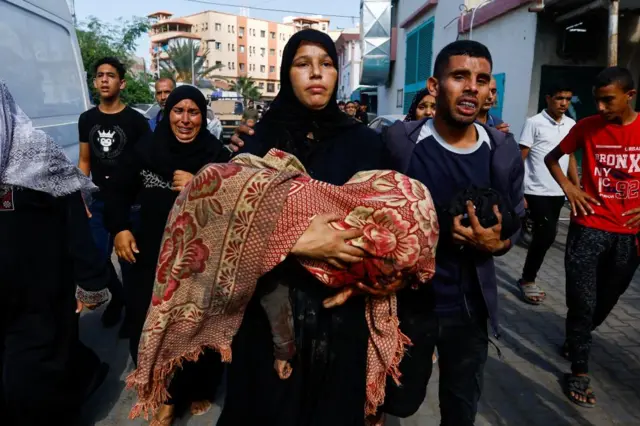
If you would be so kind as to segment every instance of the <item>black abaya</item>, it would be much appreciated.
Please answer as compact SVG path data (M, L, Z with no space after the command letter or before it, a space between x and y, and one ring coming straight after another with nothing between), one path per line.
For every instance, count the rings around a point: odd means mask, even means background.
M0 292L0 369L2 402L0 424L38 426L51 423L73 424L86 397L95 387L98 376L104 372L98 357L78 340L78 316L76 312L76 284L93 293L104 290L109 279L117 279L109 266L102 261L92 239L83 202L79 192L63 197L55 198L42 192L6 187L0 188L5 202L0 208Z
M273 426L360 426L364 424L367 344L369 333L365 318L365 302L363 297L352 298L343 306L329 310L322 308L322 301L334 293L304 269L292 257L272 271L291 286L291 296L294 312L297 354L292 361L293 374L287 381L279 379L273 367L273 343L268 321L256 296L249 304L242 325L232 344L233 360L229 371L226 400L218 426L258 425ZM336 185L342 185L358 172L380 168L382 161L382 144L378 134L362 125L358 125L345 129L341 134L318 142L304 141L308 148L298 155L308 172L313 178ZM256 129L256 136L245 139L245 151L262 157L275 143L266 141L269 136L269 129L259 124Z
M125 158L121 166L108 185L105 215L105 222L112 235L131 228L128 211L135 200L141 205L139 230L135 236L139 251L132 269L132 288L126 289L129 296L128 317L131 334L130 341L130 351L133 361L137 363L139 341L151 300L158 257L168 215L179 193L172 189L172 179L174 171L181 170L194 174L208 163L227 162L231 153L203 127L195 140L190 143L180 143L170 128L169 117L165 116L154 132L137 144L131 155ZM166 404L182 404L213 399L222 375L222 366L219 354L208 350L196 363L185 363L184 368L174 375L169 392L174 398ZM206 117L206 101L199 90L190 86L181 86L172 93L167 101L166 110L170 110L183 99L192 99L202 111L202 117Z

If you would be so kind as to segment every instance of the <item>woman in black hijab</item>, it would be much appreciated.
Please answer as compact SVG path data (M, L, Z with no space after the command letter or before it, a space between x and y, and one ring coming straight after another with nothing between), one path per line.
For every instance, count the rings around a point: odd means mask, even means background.
M230 153L206 128L207 107L205 96L194 86L181 86L173 91L166 102L165 115L152 134L137 143L130 157L126 159L117 174L111 179L107 192L105 219L108 229L115 237L114 246L118 256L134 265L132 273L132 288L127 289L129 304L128 318L131 329L130 349L132 357L136 363L140 337L152 295L156 266L162 238L168 215L179 193L197 171L208 163L228 161ZM174 416L174 403L192 403L191 410L193 414L201 414L211 406L206 402L213 398L222 370L218 355L211 352L194 364L189 364L174 377L170 391L173 398L159 412L154 421L158 426L170 425ZM128 212L136 199L141 205L141 220L139 232L133 236Z
M254 425L287 426L364 426L367 343L369 334L365 319L364 297L353 297L342 306L331 309L322 308L322 300L335 294L300 266L294 258L289 258L265 278L286 281L291 287L290 296L293 304L297 354L291 361L293 373L288 380L280 380L273 369L273 346L268 322L256 295L249 305L241 327L233 342L233 360L229 373L226 400L218 426ZM295 34L285 47L281 69L281 90L267 114L255 127L255 136L247 137L242 152L263 156L273 147L297 155L312 178L336 185L342 185L358 172L380 168L382 164L382 145L379 135L339 110L336 100L338 74L337 67L338 61L334 43L326 34L313 30L305 30ZM334 264L358 261L359 252L325 250L322 256L308 245L292 251L294 255L319 258ZM318 219L319 238L308 238L318 243L333 231L326 226L328 217ZM341 240L334 244L349 247Z

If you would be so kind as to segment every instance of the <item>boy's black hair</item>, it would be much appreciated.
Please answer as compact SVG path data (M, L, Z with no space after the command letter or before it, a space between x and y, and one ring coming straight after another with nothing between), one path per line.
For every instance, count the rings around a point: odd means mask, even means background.
M569 84L568 84L564 81L559 81L549 86L545 92L545 95L552 97L561 92L569 92L573 93L574 91Z
M444 47L439 53L435 61L434 68L434 77L441 78L444 71L448 65L451 57L456 56L468 56L474 58L482 58L487 59L493 69L493 62L491 54L488 48L481 43L470 40L458 40Z
M120 80L125 80L126 69L122 62L118 58L112 57L103 57L97 61L94 65L94 75L97 75L98 68L103 65L107 64L115 68L118 73Z
M343 101L339 101L338 104L340 106L345 105L347 104Z
M634 89L635 89L635 85L633 77L631 73L627 68L615 66L604 69L596 78L594 84L594 88L597 89L614 84L618 84L625 93Z

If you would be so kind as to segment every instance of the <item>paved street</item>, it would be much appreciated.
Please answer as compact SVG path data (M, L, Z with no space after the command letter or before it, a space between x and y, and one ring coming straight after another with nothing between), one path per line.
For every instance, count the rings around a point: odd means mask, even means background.
M539 282L547 292L547 302L541 307L530 306L521 302L515 283L524 262L525 251L518 247L497 261L500 292L500 307L503 338L499 343L504 360L499 359L494 348L490 347L490 356L485 373L485 386L478 417L477 425L552 426L577 425L640 425L640 279L636 279L605 324L595 333L591 362L594 387L598 397L598 408L582 409L569 402L562 392L560 379L569 366L568 362L559 356L558 349L564 338L564 279L563 258L568 222L562 222L556 243L550 251L539 277ZM127 341L117 341L116 330L109 331L101 330L98 313L90 313L82 317L82 337L112 368L108 382L87 409L87 425L145 425L144 421L128 421L127 416L133 401L133 394L123 389L123 381L130 368L127 353ZM428 396L419 413L412 418L403 420L389 419L386 426L437 426L439 422L437 396L437 368L431 382ZM206 416L178 421L176 425L213 425L220 411L217 407Z

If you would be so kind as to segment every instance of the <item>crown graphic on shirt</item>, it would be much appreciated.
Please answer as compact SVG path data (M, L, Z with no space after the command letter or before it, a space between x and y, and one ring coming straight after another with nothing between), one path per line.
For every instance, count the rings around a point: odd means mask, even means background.
M115 131L98 131L98 134L100 138L105 138L112 139L113 137L116 133Z

